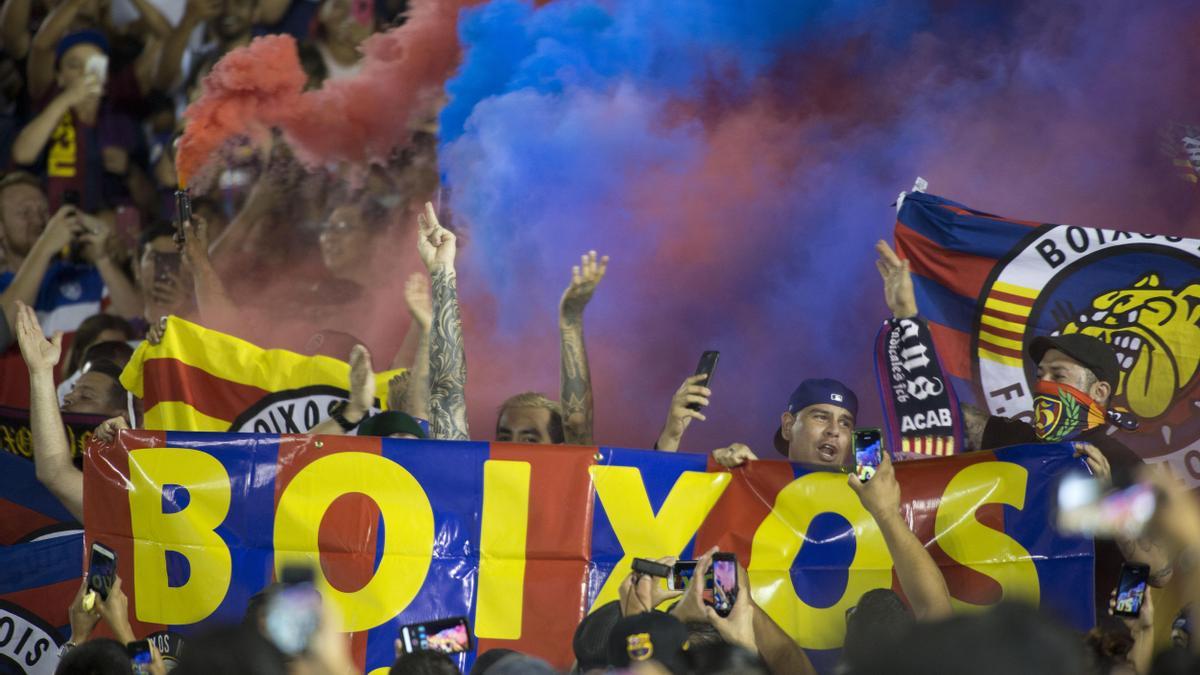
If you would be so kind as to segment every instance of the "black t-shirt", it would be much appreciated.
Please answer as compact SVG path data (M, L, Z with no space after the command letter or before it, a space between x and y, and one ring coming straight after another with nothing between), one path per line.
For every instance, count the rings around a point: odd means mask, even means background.
M982 434L981 449L988 450L1019 444L1037 444L1042 442L1037 436L1033 426L1020 420L996 416L990 416ZM1106 458L1113 469L1127 470L1143 463L1140 457L1120 440L1107 433L1107 426L1102 426L1087 431L1076 438L1072 442L1085 442L1096 446Z
M1096 539L1095 544L1095 598L1097 615L1106 614L1110 594L1118 582L1121 568L1124 558L1116 544L1112 540ZM981 449L988 450L1012 445L1041 443L1032 425L1016 419L993 416L988 419L982 436ZM1107 426L1101 426L1083 433L1072 441L1089 443L1097 447L1108 461L1112 469L1127 471L1142 463L1140 457L1121 441L1107 433Z

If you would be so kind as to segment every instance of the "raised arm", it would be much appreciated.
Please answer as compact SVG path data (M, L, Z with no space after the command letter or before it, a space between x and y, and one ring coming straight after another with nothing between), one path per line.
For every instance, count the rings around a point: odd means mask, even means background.
M332 416L307 431L310 434L335 435L345 435L356 426L368 415L375 398L375 373L373 372L370 353L364 345L358 344L353 347L349 356L349 397L344 407L336 413L342 420ZM347 425L343 427L343 420Z
M431 276L432 306L433 312L430 343L430 423L433 438L447 440L469 440L466 412L465 389L467 373L460 313L458 304L455 267L456 239L455 234L441 226L431 203L426 202L424 214L419 215L418 251Z
M15 60L19 61L25 58L30 48L31 40L28 30L30 19L32 0L5 0L0 7L0 43L5 53Z
M430 413L429 408L430 386L430 350L431 330L433 313L429 282L422 273L413 273L407 281L404 289L406 305L420 336L416 355L413 362L405 391L398 409L416 418L428 420Z
M166 37L161 51L154 81L155 89L166 92L171 91L181 79L182 58L191 36L195 29L211 19L215 19L222 11L222 0L188 0L184 14L179 23Z
M21 352L29 371L30 385L30 418L36 477L55 496L78 521L82 524L83 473L73 465L68 441L59 409L53 373L61 355L62 332L56 332L51 340L45 340L33 308L18 301L16 331Z
M83 252L84 258L96 267L108 291L111 302L107 312L128 318L138 317L142 314L143 301L133 282L122 268L110 256L112 229L105 220L80 212L79 217L82 227L80 231L80 239L85 245Z
M230 326L236 322L237 314L236 306L228 294L209 256L209 244L206 220L194 215L193 220L183 223L184 240L183 255L191 267L197 304L201 319L209 327L220 328Z
M22 128L13 143L11 151L12 160L16 165L25 166L34 164L43 151L61 120L72 106L98 101L102 93L102 82L93 74L89 73L75 80L70 87L59 94L33 119Z
M63 206L47 223L42 233L34 244L9 285L0 295L0 306L10 327L17 326L18 304L33 305L51 260L58 252L71 243L80 227L76 207L72 206Z
M593 429L594 407L589 365L584 341L583 324L583 313L605 273L608 262L607 255L598 260L595 250L582 256L581 265L572 268L572 279L560 302L559 323L561 339L561 366L560 397L563 410L564 439L567 444L588 445L593 444Z
M864 483L853 473L849 479L850 486L879 527L892 558L901 586L911 605L916 618L921 621L935 621L950 616L952 612L949 592L944 577L932 557L906 523L900 512L900 486L896 480L890 457L885 453L876 473L868 482Z
M27 76L27 90L31 100L38 101L50 90L54 82L56 55L56 48L59 42L67 33L78 12L84 4L86 0L65 0L59 4L46 16L31 43L26 66Z
M704 406L709 405L710 389L700 383L706 380L708 375L703 373L689 376L677 390L672 398L670 408L666 421L654 448L661 451L674 452L678 450L684 433L694 418L703 421L707 418L698 410L688 407L693 404Z

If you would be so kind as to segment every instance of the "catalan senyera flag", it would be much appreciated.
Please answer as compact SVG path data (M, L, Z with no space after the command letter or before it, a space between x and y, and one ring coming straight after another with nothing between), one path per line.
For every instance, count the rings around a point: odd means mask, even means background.
M988 214L931 194L913 193L904 196L895 228L896 249L910 262L919 309L929 326L938 352L960 400L973 402L1001 416L1031 416L1035 365L1026 353L1033 337L1059 333L1083 333L1102 339L1114 349L1122 371L1113 403L1132 412L1142 423L1136 433L1114 432L1148 462L1167 462L1194 485L1200 484L1200 473L1188 465L1188 454L1200 436L1200 340L1200 239L1028 221Z
M331 407L347 397L349 365L344 361L324 356L306 356L287 350L262 348L243 340L171 315L160 344L142 343L121 375L122 384L135 395L143 399L145 412L143 428L151 430L256 432L261 433L301 433L327 418ZM387 400L387 381L401 370L376 374L377 409Z

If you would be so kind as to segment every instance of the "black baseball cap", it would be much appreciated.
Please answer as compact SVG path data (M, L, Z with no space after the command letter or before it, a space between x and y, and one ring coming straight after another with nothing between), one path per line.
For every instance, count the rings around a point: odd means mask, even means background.
M661 664L673 673L679 675L689 672L685 651L688 644L688 631L685 625L670 614L657 611L651 611L623 618L614 625L608 639L608 665L624 669L636 662L654 660Z
M858 405L857 397L851 389L840 381L829 378L804 380L791 394L786 412L793 414L811 405L828 404L848 409L852 416L857 417ZM788 455L788 442L782 437L782 428L778 428L774 437L774 445L777 451L786 456Z
M368 418L359 426L358 436L374 436L385 437L399 433L412 435L421 439L427 438L427 434L415 418L402 412L393 410L379 413Z
M1033 339L1029 347L1029 354L1037 365L1049 350L1055 349L1077 361L1092 372L1099 381L1106 382L1114 388L1119 384L1120 371L1116 356L1112 348L1104 341L1096 337L1079 333L1071 333L1062 335L1040 336Z

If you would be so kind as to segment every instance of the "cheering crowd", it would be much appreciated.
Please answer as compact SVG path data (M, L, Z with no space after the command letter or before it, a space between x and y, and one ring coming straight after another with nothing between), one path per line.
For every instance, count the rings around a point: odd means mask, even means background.
M471 432L467 422L467 368L456 278L457 235L438 207L435 108L411 121L409 143L360 181L348 180L344 169L303 170L280 135L262 148L247 141L224 148L212 189L191 199L192 218L176 224L174 151L184 107L202 93L202 78L224 54L265 33L293 34L311 88L361 70L359 46L371 33L404 23L405 2L250 0L4 0L0 8L0 247L0 348L18 348L28 373L30 422L37 479L83 523L83 470L70 451L61 413L106 417L95 433L104 442L141 421L142 405L119 380L138 340L161 341L171 314L263 344L349 360L348 400L308 432L449 440L486 439L535 444L594 445L592 377L584 337L584 311L605 276L608 258L589 250L573 268L559 306L561 385L556 396L520 390L502 404L492 433ZM841 673L1198 673L1188 608L1174 621L1170 649L1158 649L1151 596L1136 617L1117 617L1117 573L1123 562L1145 564L1150 586L1182 588L1184 605L1200 603L1200 504L1168 473L1150 470L1101 423L1073 434L1077 454L1100 482L1126 475L1154 488L1155 517L1143 532L1096 544L1097 625L1087 636L1074 635L1031 608L1015 603L973 614L956 614L943 574L901 513L899 487L887 454L869 481L852 474L848 482L884 537L902 593L872 590L847 615ZM753 601L749 576L738 566L736 594L721 613L701 582L671 591L655 574L622 571L620 599L591 613L578 627L573 644L578 673L616 668L641 673L815 673L802 648ZM275 584L250 603L243 623L190 640L178 664L181 673L356 672L328 605L297 651L279 642L268 618L285 590ZM781 405L774 456L815 467L849 468L860 396L836 379L804 378ZM88 607L86 579L69 610L71 636L64 649L59 673L127 673L134 666L124 643L135 642L119 577L104 596ZM1035 338L1027 355L1044 385L1106 414L1121 374L1108 344L1080 334ZM686 378L669 400L654 450L676 452L692 422L703 421L712 393L702 372ZM393 282L409 316L380 319L369 258L382 246L419 261L424 269ZM968 451L1048 440L1029 424L963 407ZM882 241L876 247L886 301L896 321L919 316L908 266ZM471 673L549 673L554 669L532 657L501 649L479 654ZM392 673L456 673L450 657L435 651L399 652ZM394 351L386 412L373 414L376 363L367 345ZM711 452L715 462L732 470L769 454L736 442ZM694 576L702 580L714 560L715 549L698 558ZM299 260L313 260L311 275L284 274ZM163 659L152 646L147 672L163 672ZM237 300L281 277L251 305ZM89 637L102 620L117 640Z

